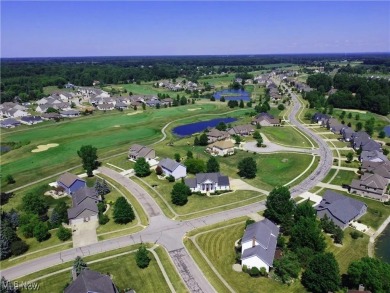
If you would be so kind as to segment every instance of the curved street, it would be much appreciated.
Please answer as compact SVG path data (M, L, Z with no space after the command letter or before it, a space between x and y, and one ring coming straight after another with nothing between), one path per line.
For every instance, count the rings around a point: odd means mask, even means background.
M185 284L191 292L214 292L215 290L207 280L184 246L183 239L188 231L201 227L221 222L260 211L265 209L264 201L198 218L186 221L175 221L168 218L164 215L161 209L149 194L140 186L130 179L109 168L101 167L100 172L116 181L132 193L145 209L149 218L149 226L142 231L137 233L103 241L83 247L75 248L52 254L24 263L15 266L2 271L2 275L9 280L13 280L40 270L69 261L73 261L76 256L86 256L123 247L134 244L144 242L159 244L166 248ZM292 196L296 196L312 188L325 177L332 165L332 153L325 142L316 134L298 122L296 116L302 105L296 96L292 92L293 108L289 116L290 122L312 139L319 145L319 163L315 171L300 183L291 189Z

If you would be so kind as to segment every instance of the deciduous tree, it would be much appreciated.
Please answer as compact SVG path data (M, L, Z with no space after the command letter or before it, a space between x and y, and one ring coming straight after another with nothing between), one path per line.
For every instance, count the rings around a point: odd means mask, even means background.
M97 148L96 148L91 145L83 145L77 153L80 158L82 159L83 169L85 169L89 177L93 176L93 170L94 170L98 167L98 163L97 158L98 160L97 152Z
M150 166L148 162L142 157L141 157L137 159L135 165L134 164L134 169L136 176L141 177L145 177L149 175L150 175L151 171L150 170Z
M251 157L249 157L242 159L238 164L238 175L246 178L251 179L256 177L257 167L256 161Z
M207 172L211 173L215 172L219 172L220 168L219 164L216 158L214 157L210 157L208 161L207 160L207 164L206 166Z

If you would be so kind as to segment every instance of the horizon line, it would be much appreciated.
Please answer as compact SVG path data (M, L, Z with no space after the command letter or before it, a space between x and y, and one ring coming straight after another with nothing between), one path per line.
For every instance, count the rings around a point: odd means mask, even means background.
M361 54L359 55L366 54L390 54L390 51L386 52L376 52L372 51L370 52L332 52L312 53L308 52L302 53L271 53L241 54L185 54L163 55L118 55L92 55L86 56L88 55L76 56L38 56L32 57L34 56L12 57L0 57L1 60L6 59L33 59L54 58L52 59L59 58L106 58L111 57L109 58L115 57L119 58L132 57L205 57L209 56L220 57L227 56L225 57L244 56L274 56L297 55L346 55Z

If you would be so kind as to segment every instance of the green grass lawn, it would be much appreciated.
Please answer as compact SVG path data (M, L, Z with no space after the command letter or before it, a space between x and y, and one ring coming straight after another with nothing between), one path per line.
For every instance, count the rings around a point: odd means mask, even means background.
M170 205L174 210L177 213L184 216L189 214L196 213L195 216L199 216L198 213L204 210L218 207L229 204L233 204L240 201L246 201L252 199L255 201L259 201L265 198L257 192L251 191L239 191L228 193L223 194L218 196L209 197L205 195L191 195L188 199L188 203L183 206L177 206L171 203L171 191L174 184L167 181L168 180L159 180L154 172L149 176L142 179L151 185L158 185L153 189L160 193ZM230 205L229 209L230 208L237 207L237 205ZM247 204L252 201L244 203Z
M338 170L338 172L336 176L330 183L330 184L339 185L347 184L350 185L353 179L358 179L358 175L355 172L351 171L342 170Z
M237 292L287 292L305 292L305 290L298 281L289 286L284 285L269 278L259 277L261 278L251 278L248 274L235 272L231 267L235 262L235 255L234 245L235 241L242 237L244 230L244 222L236 225L208 232L197 236L196 240L202 250L226 282ZM186 240L185 243L191 254L213 286L217 292L230 292L210 268L198 251L191 240Z
M312 160L312 156L307 154L289 153L263 154L253 154L249 152L239 151L235 155L225 158L216 158L220 163L222 172L232 177L238 178L237 171L238 171L237 166L239 161L246 157L251 156L256 160L257 166L257 176L253 179L243 179L248 183L256 187L271 190L277 186L286 184L302 173L309 165ZM306 176L302 176L292 184L294 185L303 180Z
M309 141L297 131L292 127L263 127L260 129L260 133L265 135L270 141L283 145L295 147L312 147Z
M333 176L336 172L336 169L330 169L328 173L322 181L323 182L328 183L328 182Z
M112 166L110 166L113 165L115 166L125 170L133 169L135 163L131 161L128 160L128 158L127 154L123 154L114 158L110 158L110 159L104 161L107 165L107 167L109 167L117 171L120 171L120 169L118 169ZM107 164L111 164L112 165L109 165Z
M87 263L89 268L104 274L109 273L112 278L114 283L121 291L128 288L132 288L137 292L171 292L155 259L153 254L149 253L151 261L148 267L144 269L138 268L135 262L135 255L132 251L137 249L139 245L134 245L125 248L84 258ZM45 274L55 272L68 267L69 271L59 273L49 277L37 281L40 286L39 292L62 292L64 288L71 280L70 268L72 265L72 261L64 264L57 266L24 277L18 281L25 281L35 279ZM167 272L169 278L176 283L175 286L179 292L185 292L185 287L173 266L164 250L159 250L158 255L164 256L161 260L163 265ZM123 255L114 257L103 261L101 258L115 255L123 252L131 252Z
M355 230L349 227L344 230L344 236L343 243L341 247L337 246L333 243L333 239L329 236L325 235L327 246L327 251L332 252L335 256L340 268L340 273L342 274L346 273L347 270L350 263L363 257L368 255L368 250L367 250L369 239L368 235L364 234L363 238L354 239L350 236L350 232Z

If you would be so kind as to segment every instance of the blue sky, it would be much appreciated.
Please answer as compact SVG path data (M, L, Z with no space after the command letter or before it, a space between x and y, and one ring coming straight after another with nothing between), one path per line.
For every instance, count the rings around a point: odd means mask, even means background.
M316 53L381 52L390 52L390 3L385 1L377 2L300 1L278 2L224 2L220 1L182 2L108 2L103 1L69 2L1 1L1 57L103 56L159 55L248 54Z

